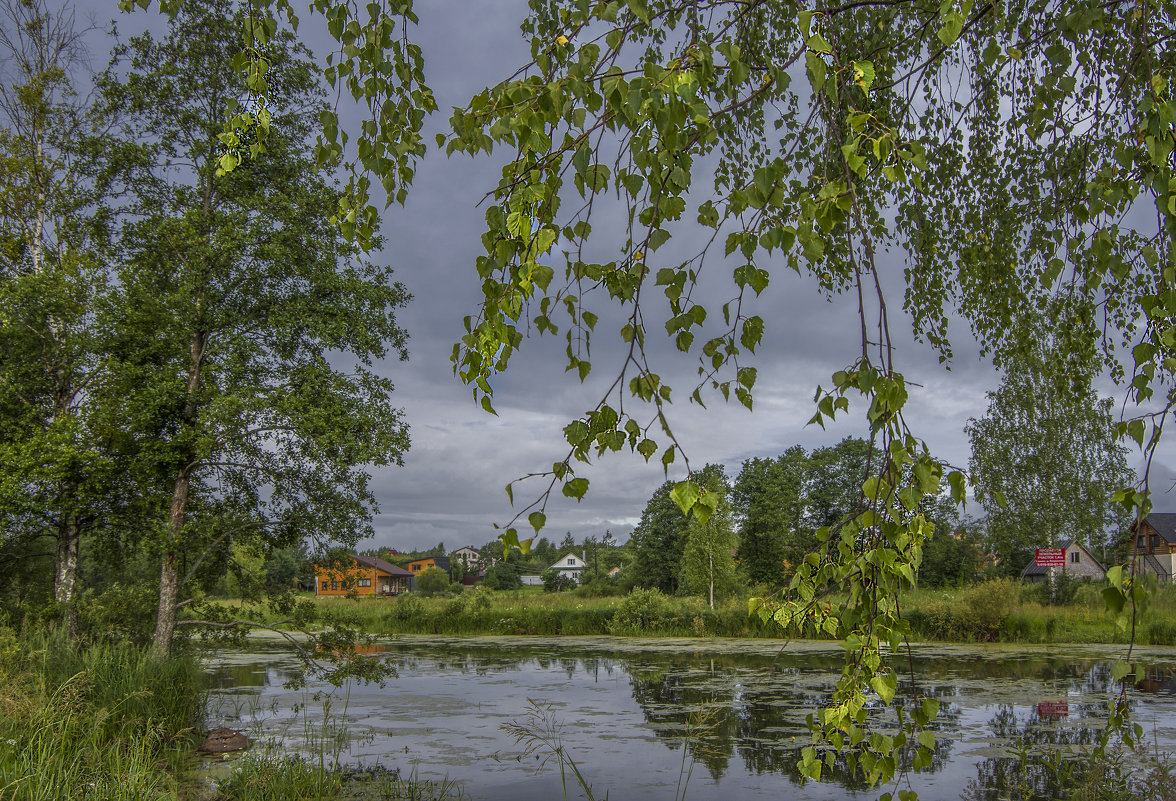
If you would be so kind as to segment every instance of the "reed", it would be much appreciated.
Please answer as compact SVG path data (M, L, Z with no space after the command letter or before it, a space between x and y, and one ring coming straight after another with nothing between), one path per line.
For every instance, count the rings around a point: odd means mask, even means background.
M203 673L193 659L156 660L143 648L109 643L78 650L56 633L29 633L19 640L11 630L0 630L0 757L0 801L147 801L176 798L186 757L203 705Z

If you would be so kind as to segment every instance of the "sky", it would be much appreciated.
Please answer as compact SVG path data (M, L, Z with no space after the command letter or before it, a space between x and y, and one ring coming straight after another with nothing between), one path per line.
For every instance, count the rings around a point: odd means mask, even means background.
M481 411L452 370L449 352L462 333L462 317L476 312L480 291L473 260L482 251L483 210L477 204L498 179L499 159L451 157L432 148L419 167L406 205L389 207L382 219L388 246L376 258L387 260L414 297L398 318L410 334L410 360L382 362L377 368L397 384L392 401L405 411L413 442L402 466L376 469L371 483L381 507L373 522L375 536L361 545L413 550L444 542L447 549L483 544L495 538L494 523L503 524L538 495L539 485L517 484L513 509L503 489L509 480L547 469L567 451L561 428L595 404L620 365L616 319L602 314L593 354L594 373L584 385L564 370L563 336L527 339L506 373L495 380L495 417ZM845 436L865 434L862 409L826 429L805 425L814 413L814 389L855 358L858 346L856 300L847 296L823 299L812 281L779 265L756 310L766 321L765 339L753 363L759 372L754 413L716 396L705 411L685 400L696 379L697 357L679 357L667 343L654 346L655 370L677 389L670 419L692 465L721 462L733 479L744 459L775 456L796 443L808 448L832 445ZM516 1L431 0L416 4L421 21L410 34L426 53L426 80L434 90L440 110L428 123L429 136L445 129L451 109L529 60L529 46L517 30L527 3ZM979 354L964 325L953 326L955 357L946 370L932 350L913 341L909 320L897 311L890 322L898 343L899 368L913 385L906 416L937 457L963 468L970 451L963 429L969 417L981 417L1000 376ZM605 456L581 472L593 483L581 503L555 494L547 507L547 536L557 541L569 530L578 540L607 531L624 540L636 524L647 499L666 478L661 467L627 451ZM884 253L882 267L893 310L901 306L902 259ZM158 15L140 13L119 18L120 33L159 24ZM674 248L693 253L701 244L684 234L655 256L673 262ZM1153 470L1155 490L1166 490L1176 475L1163 460ZM315 39L309 19L301 28L318 54L326 51L326 38ZM1158 508L1176 507L1171 493L1159 499ZM681 459L670 472L671 479L685 476ZM731 268L715 262L720 273Z

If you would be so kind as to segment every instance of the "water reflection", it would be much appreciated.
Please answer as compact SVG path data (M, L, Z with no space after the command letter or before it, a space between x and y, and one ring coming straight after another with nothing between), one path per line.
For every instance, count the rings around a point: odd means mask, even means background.
M796 768L799 749L809 741L805 718L826 700L836 680L842 651L828 645L800 644L783 651L762 642L652 641L580 638L551 641L534 638L419 638L400 639L382 658L395 660L398 677L384 688L353 686L330 703L335 718L345 707L347 737L337 746L343 762L415 767L422 777L448 776L465 782L467 796L486 799L548 798L553 777L518 759L521 750L498 726L517 717L528 699L551 702L565 725L565 746L585 774L613 790L613 797L675 798L678 777L690 768L692 783L711 785L730 801L765 797L785 789L794 798L848 798L867 791L840 761L828 775L835 786L804 784ZM1110 678L1108 656L1090 648L1017 649L990 647L920 647L898 692L909 703L928 695L941 701L933 763L909 779L926 797L955 798L969 781L995 792L976 799L1004 798L1025 776L1015 752L1059 746L1088 747L1104 719ZM224 654L212 670L218 689L210 697L214 721L253 727L256 735L283 737L287 747L299 748L323 718L322 697L282 690L297 663L278 650L263 654ZM1153 649L1139 670L1140 691L1131 701L1161 748L1176 744L1176 692L1162 689L1172 683L1172 650ZM871 713L871 726L885 731L897 725L893 712L876 706ZM1030 779L1048 789L1043 773Z

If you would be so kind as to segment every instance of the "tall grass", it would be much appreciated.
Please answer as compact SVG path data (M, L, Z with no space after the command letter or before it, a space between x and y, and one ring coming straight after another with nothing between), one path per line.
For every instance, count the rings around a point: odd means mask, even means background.
M156 660L143 648L111 642L75 650L59 634L31 633L19 641L13 631L0 629L0 776L0 801L149 801L176 798L183 755L190 750L189 737L198 724L203 706L203 673L193 659Z
M644 636L778 638L788 636L778 625L748 614L746 600L732 597L711 611L700 598L652 597L645 590L623 597L590 597L574 593L545 593L539 588L517 591L468 590L455 598L424 598L410 593L394 599L318 598L314 600L324 619L346 622L373 634L478 635L615 635ZM1131 632L1117 629L1101 598L1101 583L1082 583L1067 604L1048 604L1041 589L1010 579L996 579L952 590L916 590L903 598L903 616L911 623L914 640L950 642L1011 642L1102 643L1125 642ZM1140 618L1135 641L1143 644L1176 646L1176 586L1160 586ZM263 621L268 612L260 606L253 611Z

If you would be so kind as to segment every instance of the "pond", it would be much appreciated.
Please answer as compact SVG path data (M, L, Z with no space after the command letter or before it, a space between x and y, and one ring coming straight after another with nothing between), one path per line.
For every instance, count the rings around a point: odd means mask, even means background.
M209 723L236 727L290 751L315 751L321 745L347 765L381 765L423 778L456 780L468 798L486 801L562 798L558 763L529 753L502 726L527 720L529 710L540 709L598 798L668 799L687 798L760 799L837 799L878 797L839 771L825 784L804 783L795 769L799 749L809 741L805 719L831 691L839 671L843 652L834 644L730 640L406 636L390 643L378 658L393 660L398 676L383 686L355 684L336 690L320 683L295 692L282 687L299 666L292 654L275 645L219 654L208 663L216 686L209 699ZM958 799L972 780L998 791L1015 777L1015 751L1055 744L1082 750L1105 722L1111 661L1123 646L982 646L914 645L912 671L900 682L899 696L931 695L941 701L934 764L908 778L924 799ZM1136 648L1138 686L1131 694L1134 719L1144 725L1149 746L1164 751L1176 746L1176 649Z

